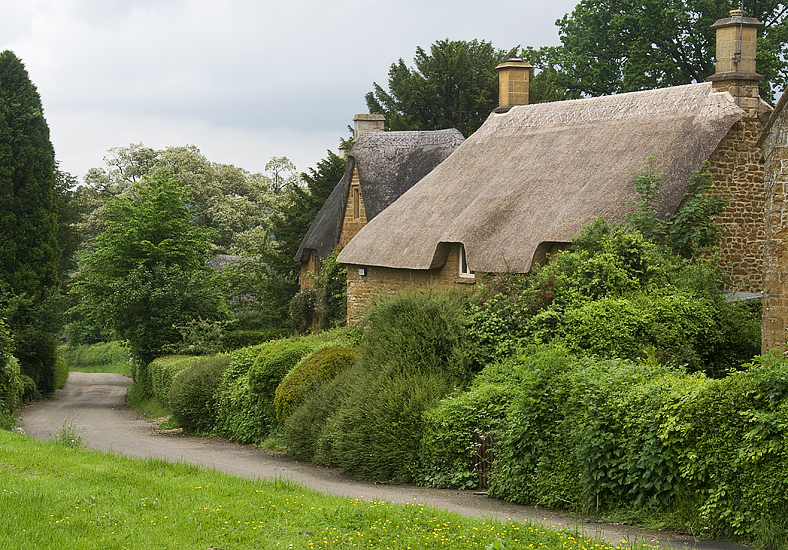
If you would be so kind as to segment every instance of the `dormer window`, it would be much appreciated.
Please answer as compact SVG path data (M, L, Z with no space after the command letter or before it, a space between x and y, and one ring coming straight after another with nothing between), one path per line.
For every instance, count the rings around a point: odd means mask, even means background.
M460 244L460 255L459 276L467 278L475 278L474 271L469 269L464 245Z

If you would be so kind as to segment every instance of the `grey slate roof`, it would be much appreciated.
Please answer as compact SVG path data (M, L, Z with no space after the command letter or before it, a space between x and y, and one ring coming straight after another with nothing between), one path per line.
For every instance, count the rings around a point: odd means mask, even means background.
M512 107L507 113L495 113L443 163L365 226L337 258L341 263L411 269L429 269L445 262L445 243L464 243L470 269L480 272L529 271L539 243L566 243L584 226L600 216L617 223L637 197L633 184L634 176L653 156L656 167L664 172L660 206L662 213L675 211L683 197L691 171L700 168L736 121L745 115L728 93L713 93L710 82L588 99Z
M433 131L413 131L371 132L364 134L358 139L349 153L346 172L332 192L309 229L295 257L296 262L307 261L310 250L316 250L323 259L336 247L339 242L354 166L358 168L359 179L367 220L373 219L398 198L449 156L465 140L460 132L453 129Z

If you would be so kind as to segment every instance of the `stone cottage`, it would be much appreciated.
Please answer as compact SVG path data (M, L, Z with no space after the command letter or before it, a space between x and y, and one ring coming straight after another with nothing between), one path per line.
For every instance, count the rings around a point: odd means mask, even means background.
M565 246L579 230L599 216L618 223L637 198L633 176L650 162L662 172L661 214L673 213L681 203L690 174L707 160L717 186L731 198L727 211L718 219L728 229L723 246L723 260L736 285L747 290L760 290L763 234L763 172L757 141L771 108L758 97L758 84L761 78L755 71L755 43L759 22L735 9L728 18L717 21L717 71L707 82L603 97L523 106L522 85L512 86L511 70L526 74L530 67L515 59L500 65L500 108L445 161L366 225L343 250L337 259L348 266L348 316L352 321L373 293L394 291L411 285L442 287L473 284L480 274L508 271L527 273L535 262L543 263L549 254Z
M355 116L355 142L348 154L348 164L344 175L332 192L314 220L300 246L295 258L301 265L300 285L302 289L312 287L313 277L319 273L321 260L325 259L337 246L345 246L364 226L449 156L464 140L462 134L454 129L435 131L405 131L383 132L383 115L362 115Z

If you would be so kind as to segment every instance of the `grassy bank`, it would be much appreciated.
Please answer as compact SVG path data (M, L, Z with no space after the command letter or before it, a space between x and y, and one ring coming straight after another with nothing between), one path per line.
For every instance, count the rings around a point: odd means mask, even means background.
M505 523L469 518L417 504L405 505L326 496L283 481L264 482L248 480L186 464L172 464L157 459L139 460L41 442L13 432L0 431L0 540L0 548L29 549L64 549L133 548L137 550L169 548L199 549L320 548L486 548L499 539L506 549L543 548L570 550L612 550L616 547L581 537L575 533L555 531L522 523Z

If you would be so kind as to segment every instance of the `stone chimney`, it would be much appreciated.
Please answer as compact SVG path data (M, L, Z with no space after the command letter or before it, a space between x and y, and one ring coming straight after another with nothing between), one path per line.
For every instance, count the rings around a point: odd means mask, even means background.
M385 116L381 114L358 114L354 116L354 137L356 140L364 134L368 132L374 132L383 131L384 128Z
M529 104L529 83L532 65L518 58L509 58L508 60L498 65L496 69L499 73L499 107L495 110L504 112L514 105L525 105Z
M756 73L756 44L758 27L764 25L755 18L744 17L741 10L730 10L730 17L718 20L710 27L716 30L716 73L706 79L711 81L715 92L729 92L741 108L748 112L749 117L757 117L760 105L758 86L763 77Z

